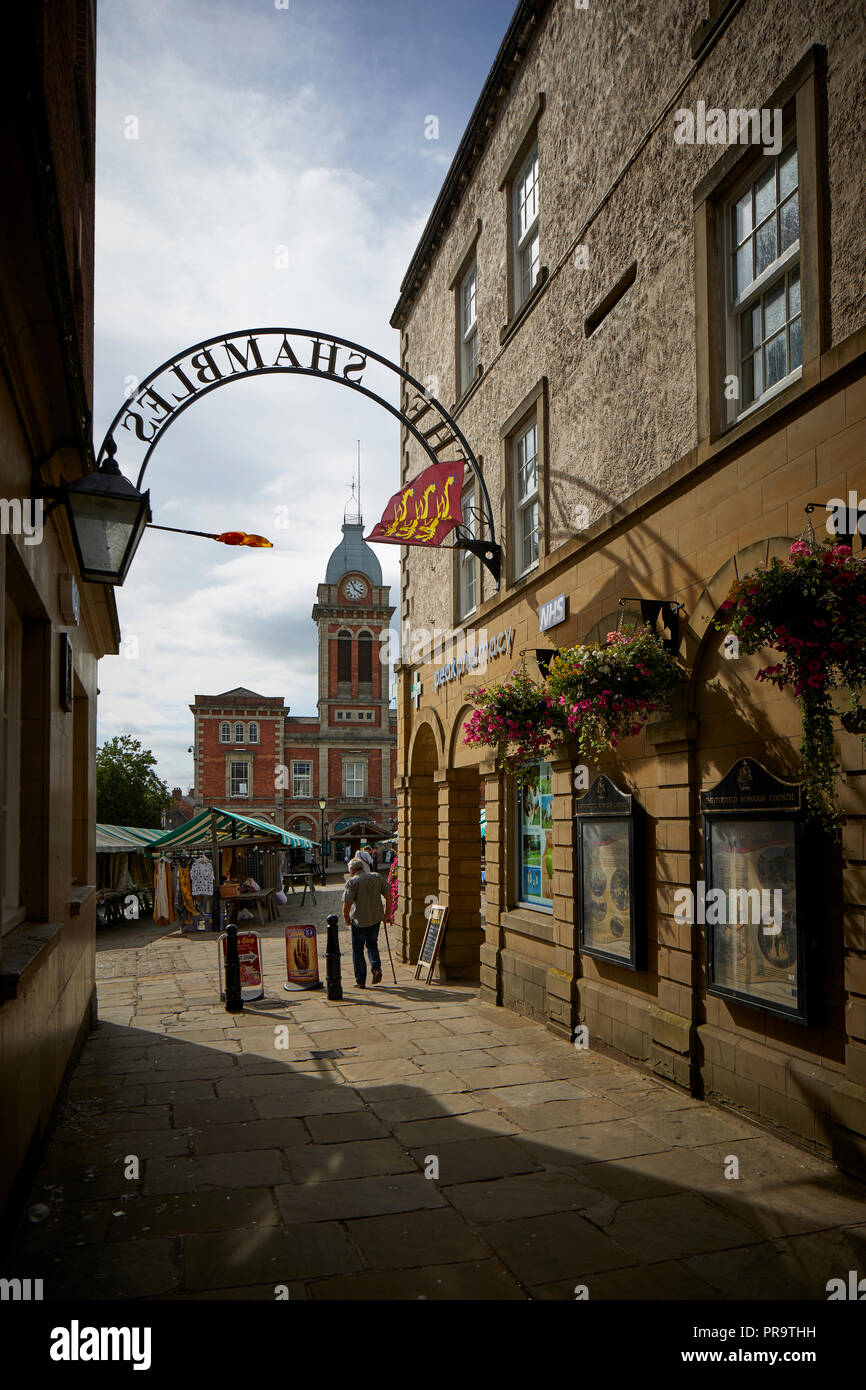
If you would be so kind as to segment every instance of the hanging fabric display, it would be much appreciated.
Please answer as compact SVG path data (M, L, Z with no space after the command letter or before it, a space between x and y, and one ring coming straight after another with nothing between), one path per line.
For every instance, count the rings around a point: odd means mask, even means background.
M214 872L212 862L202 855L193 861L190 872L191 891L194 897L203 896L212 897L214 884Z
M171 897L171 872L169 866L163 859L155 864L154 879L154 922L160 926L170 925L175 919L174 911Z

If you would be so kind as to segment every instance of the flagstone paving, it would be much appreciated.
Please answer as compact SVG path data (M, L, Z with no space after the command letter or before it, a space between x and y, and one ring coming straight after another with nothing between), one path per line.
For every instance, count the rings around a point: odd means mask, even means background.
M100 1024L84 1048L28 1204L29 1212L3 1265L3 1275L43 1278L45 1299L272 1299L285 1288L291 1299L572 1299L581 1284L593 1299L826 1299L826 1280L866 1267L866 1187L736 1115L703 1104L605 1054L576 1050L534 1022L481 1002L472 987L420 984L402 964L377 987L354 988L348 943L343 935L344 999L332 1003L320 992L284 992L283 922L323 923L328 911L338 911L339 890L329 888L312 909L293 899L261 934L267 996L230 1016L218 999L216 941L206 934L179 936L144 921L99 932L97 964ZM732 1154L739 1159L739 1178L727 1178Z

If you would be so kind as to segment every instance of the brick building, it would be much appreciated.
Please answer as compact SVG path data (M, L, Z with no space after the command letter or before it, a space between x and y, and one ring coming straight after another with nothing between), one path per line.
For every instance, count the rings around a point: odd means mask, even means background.
M196 695L194 705L195 807L232 806L318 841L321 833L320 796L326 796L325 821L332 856L342 857L346 846L357 849L363 837L382 838L395 833L396 712L389 709L388 666L380 661L381 633L388 630L393 611L377 557L364 540L361 516L343 522L342 539L330 557L312 612L318 635L318 696L316 716L292 716L282 696L267 697L241 687L218 695Z
M798 4L725 0L577 6L570 0L520 0L402 285L391 323L400 330L402 365L447 404L480 461L504 551L501 588L467 550L404 551L400 609L422 659L398 668L401 931L405 958L416 957L430 894L451 907L439 976L478 978L486 998L542 1020L565 1037L575 1028L696 1094L725 1100L862 1170L866 1165L866 777L862 739L835 724L845 828L828 861L810 860L816 901L792 921L813 964L777 970L779 999L808 982L809 1012L726 997L711 977L710 928L676 916L677 893L709 879L703 810L725 773L747 785L757 763L783 782L798 782L801 727L795 699L753 679L764 658L728 659L714 621L734 579L787 552L804 527L804 505L866 491L866 305L861 214L866 164L855 120L866 96L862 7L853 0ZM608 909L580 895L575 748L534 770L541 812L462 733L477 672L448 665L418 635L457 627L469 652L484 646L488 682L502 679L522 660L538 680L537 649L601 640L641 599L679 602L680 712L609 749L590 769L642 809L646 851L634 861L643 957L629 961L591 949L588 912ZM404 428L401 478L408 483L428 462ZM478 481L467 472L463 515L477 534ZM480 910L482 850L477 813L479 794L486 809L486 886ZM738 116L733 138L719 134L718 111Z

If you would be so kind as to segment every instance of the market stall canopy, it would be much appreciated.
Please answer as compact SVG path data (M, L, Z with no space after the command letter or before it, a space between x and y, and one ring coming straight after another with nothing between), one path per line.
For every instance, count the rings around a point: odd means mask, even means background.
M96 853L125 853L146 850L165 833L162 829L120 826L101 823L96 823Z
M216 815L217 843L236 843L242 839L259 840L270 838L285 846L304 849L313 848L317 843L280 827L270 822L220 808L212 808ZM150 848L158 851L187 847L210 847L212 840L212 809L206 809L190 820L173 829L160 834L159 838L153 841Z
M482 838L486 838L486 808L481 810L480 815L480 833Z
M390 837L386 831L370 822L358 821L351 821L347 818L333 827L331 833L333 838L348 838L359 837L373 841L383 840Z

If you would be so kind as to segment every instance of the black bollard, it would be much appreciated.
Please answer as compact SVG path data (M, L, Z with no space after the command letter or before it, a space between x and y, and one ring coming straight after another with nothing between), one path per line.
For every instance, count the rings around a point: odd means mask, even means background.
M240 967L237 938L237 926L235 922L227 924L226 930L225 979L225 1008L227 1012L234 1013L243 1012L243 1003L241 990Z
M336 1001L341 1000L343 996L341 976L338 919L335 913L327 917L328 930L327 934L326 967L327 999Z

